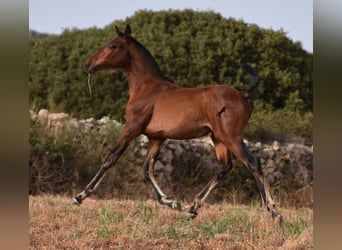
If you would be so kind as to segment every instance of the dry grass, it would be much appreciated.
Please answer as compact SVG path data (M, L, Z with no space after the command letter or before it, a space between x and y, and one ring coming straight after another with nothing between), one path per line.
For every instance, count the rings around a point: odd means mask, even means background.
M291 209L281 209L284 219L283 225L279 226L265 210L262 206L256 203L246 206L223 203L211 205L206 204L200 209L198 217L194 220L187 220L184 212L180 213L160 205L154 200L141 201L125 200L97 200L89 198L80 206L69 205L70 197L44 195L44 196L29 196L29 220L30 226L29 233L30 249L313 249L313 212L311 208Z

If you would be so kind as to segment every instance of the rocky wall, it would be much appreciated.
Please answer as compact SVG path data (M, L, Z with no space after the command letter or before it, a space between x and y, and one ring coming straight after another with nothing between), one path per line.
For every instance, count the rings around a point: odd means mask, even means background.
M260 157L263 171L271 186L279 186L284 189L299 190L304 187L313 185L313 146L309 146L295 143L280 143L276 141L270 144L265 144L258 142L245 141L246 144L250 151ZM209 136L188 140L166 140L162 147L155 164L155 175L161 185L180 182L184 180L184 176L191 177L187 179L199 182L203 179L203 183L208 182L212 176L207 176L208 172L203 171L203 169L215 169L218 165L215 155L213 144ZM72 118L67 114L63 113L58 114L50 113L46 110L40 110L37 114L30 110L31 119L37 121L48 129L53 129L57 130L67 126L72 126L86 132L89 130L98 130L110 123L120 128L123 124L105 117L98 120L93 118L79 120ZM140 135L135 144L134 153L137 163L142 165L146 157L148 140L146 136Z

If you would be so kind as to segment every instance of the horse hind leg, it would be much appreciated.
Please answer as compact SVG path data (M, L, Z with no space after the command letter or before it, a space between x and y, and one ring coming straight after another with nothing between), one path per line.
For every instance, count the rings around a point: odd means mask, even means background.
M154 177L154 168L155 160L159 152L161 144L165 141L154 140L150 140L149 145L147 156L147 158L144 164L144 175L145 179L151 186L155 192L156 195L159 203L163 205L166 205L175 210L182 211L182 207L180 203L178 201L168 198L163 192L156 182L155 178Z
M238 142L233 144L231 148L232 151L237 158L244 163L244 164L254 176L256 180L262 199L267 209L272 215L273 219L278 215L275 207L275 203L272 198L270 192L270 188L269 184L267 180L264 176L260 160L257 156L251 153L248 149L242 139ZM280 217L280 222L282 219Z
M192 219L196 217L198 213L197 212L198 208L202 207L201 206L201 205L209 194L212 189L223 179L232 168L232 163L230 155L230 153L225 145L220 142L218 142L213 136L213 141L214 141L217 158L221 166L217 171L216 176L212 179L210 181L201 191L195 198L193 203L188 212L188 216Z

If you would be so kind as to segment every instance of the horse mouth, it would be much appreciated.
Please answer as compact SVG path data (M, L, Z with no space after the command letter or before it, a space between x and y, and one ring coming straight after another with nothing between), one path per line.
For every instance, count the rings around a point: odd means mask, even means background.
M91 62L92 61L87 60L84 64L84 70L87 74L91 74L97 71L98 65Z
M85 69L84 69L87 74L92 74L96 72L97 70L96 71L96 66L91 65L87 66L89 67L85 66Z
M103 65L98 65L100 64L96 65L92 64L93 65L89 65L88 67L85 67L85 72L88 74L92 74L98 71L100 71L108 68Z

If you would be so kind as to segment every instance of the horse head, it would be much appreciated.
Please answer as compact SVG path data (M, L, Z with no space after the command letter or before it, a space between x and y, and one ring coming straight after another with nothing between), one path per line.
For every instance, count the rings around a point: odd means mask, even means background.
M84 64L84 68L87 73L93 73L100 70L109 69L119 69L124 70L128 66L129 58L129 54L128 47L129 39L131 35L131 29L129 25L127 25L124 32L121 32L117 26L115 26L115 30L117 36L103 47L101 48L87 59Z

